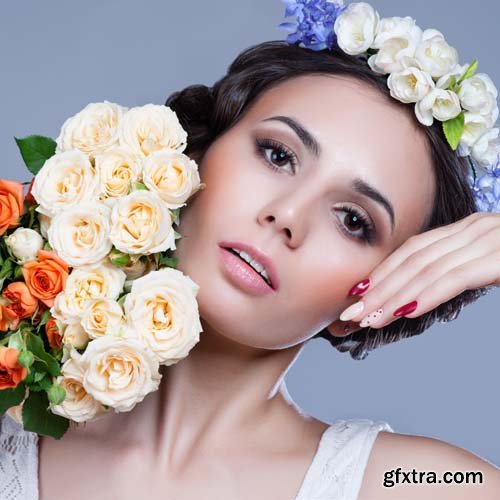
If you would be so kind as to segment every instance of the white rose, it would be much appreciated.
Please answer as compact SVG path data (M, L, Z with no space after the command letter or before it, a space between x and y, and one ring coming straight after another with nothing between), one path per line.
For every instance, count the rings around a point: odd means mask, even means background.
M56 383L62 386L66 392L66 397L61 403L52 407L51 411L56 414L77 422L83 422L93 420L97 416L105 413L103 406L88 393L83 386L83 382L84 370L79 362L80 354L73 350L73 354L64 363L61 369L62 375L57 377ZM76 359L74 355L79 355Z
M187 133L182 127L175 112L167 106L151 104L147 104L143 106L131 108L124 116L119 128L119 136L120 144L129 148L137 155L142 157L147 156L153 152L162 149L171 149L183 152L187 145Z
M54 155L46 161L36 176L33 184L32 193L39 206L37 212L52 217L61 211L82 202L96 200L98 186L97 177L88 157L78 150L73 150Z
M106 334L113 334L119 330L123 322L123 312L119 304L114 300L107 298L93 299L88 301L82 316L81 324L84 330L86 331L90 338L95 339Z
M150 254L176 248L175 243L175 236L171 214L165 202L153 193L145 190L139 190L117 200L113 207L111 215L111 227L110 238L113 244L119 251L129 254Z
M422 36L422 30L415 24L415 20L410 17L402 18L398 17L382 19L378 25L377 32L372 48L379 49L377 53L369 57L368 63L372 70L378 73L384 74L402 71L408 67L413 67L417 66L414 58L416 50L421 42Z
M85 372L83 380L83 385L86 391L103 404L112 407L118 412L129 411L149 393L158 389L161 378L158 362L152 352L141 342L135 339L122 339L112 336L103 336L90 342L80 360Z
M199 335L202 330L196 298L199 288L197 284L179 270L172 268L165 268L152 272L134 281L130 294L126 296L124 304L125 313L130 330L146 343L154 353L161 364L169 365L174 364L186 357L191 349L199 340Z
M66 324L63 322L61 322L62 326L61 330L62 332L62 344L73 347L77 349L81 349L85 347L88 343L90 339L89 335L85 331L82 326L78 323L70 323Z
M118 143L118 126L124 113L127 111L127 108L111 102L106 101L98 103L91 103L76 114L65 121L56 140L57 146L57 152L59 152L77 149L88 155L92 158L96 155L103 152L112 146Z
M99 182L99 191L102 198L110 197L115 198L128 194L131 184L138 181L141 177L141 166L137 157L127 148L117 146L95 157L95 167Z
M40 225L40 232L42 236L46 239L48 239L48 232L52 218L48 216L42 214L38 214L38 218Z
M17 260L17 264L22 264L36 260L38 252L43 248L43 239L37 231L31 229L20 227L6 238L6 243L11 252Z
M67 279L64 292L57 295L53 306L51 312L53 316L66 322L79 322L83 314L89 299L104 298L117 299L123 288L126 276L122 270L111 265L100 263L90 266L85 266L73 269Z
M169 208L173 209L182 207L188 199L200 186L200 178L196 162L178 151L162 150L148 155L143 164L143 182L150 190L157 193L166 203Z
M464 112L464 130L460 140L460 144L462 156L466 156L470 154L472 147L479 139L490 127L488 119L485 116L468 112Z
M100 261L110 252L112 245L109 238L111 209L101 203L83 203L72 207L65 211L60 213L53 218L48 234L48 239L51 246L63 260L73 267L96 263Z
M460 102L457 94L451 91L438 88L435 88L420 101L415 104L415 109L416 115L420 123L429 126L433 124L433 119L435 118L441 121L445 121L453 118L460 114L461 110Z
M345 52L351 55L355 55L363 53L373 44L378 23L380 18L378 13L372 6L365 2L357 2L349 5L336 19L334 25L334 29L339 47Z
M477 141L472 148L471 155L482 167L487 168L495 164L500 153L499 128L492 128L485 132Z
M490 127L494 125L498 116L498 110L497 101L498 93L496 88L489 76L485 74L477 74L472 77L467 79L460 84L460 88L458 92L462 107L470 112L487 116Z
M391 96L400 101L406 103L418 102L430 92L434 87L434 82L428 73L423 72L417 68L411 67L399 72L393 73L388 76L387 84L390 90Z
M429 73L434 78L439 78L448 73L458 64L458 54L455 48L449 45L446 41L442 33L434 29L426 29L422 35L422 41L416 50L415 57L419 64L421 69Z

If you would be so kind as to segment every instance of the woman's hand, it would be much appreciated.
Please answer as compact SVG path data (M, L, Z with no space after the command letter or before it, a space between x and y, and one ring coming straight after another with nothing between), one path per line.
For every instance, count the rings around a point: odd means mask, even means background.
M417 317L458 295L465 290L500 284L500 213L481 212L472 214L452 224L439 227L411 237L376 267L370 274L368 287L361 285L356 293L356 286L351 289L350 295L363 295L362 299L344 310L340 317L342 321L361 321L359 327L381 328L402 316L412 318ZM365 306L360 310L360 302Z

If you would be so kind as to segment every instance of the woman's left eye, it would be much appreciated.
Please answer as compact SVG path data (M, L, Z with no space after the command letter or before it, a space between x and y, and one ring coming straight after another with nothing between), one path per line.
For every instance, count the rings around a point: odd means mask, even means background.
M342 225L342 230L349 236L367 243L372 244L375 238L375 227L369 218L359 211L349 206L341 206L336 209L349 215L340 218ZM349 229L353 227L354 225L354 229Z
M292 173L296 173L297 163L297 157L293 152L284 145L271 139L256 139L256 151L259 156L262 157L271 168L278 171L287 170L285 167L289 163L291 167ZM268 151L272 152L269 156Z

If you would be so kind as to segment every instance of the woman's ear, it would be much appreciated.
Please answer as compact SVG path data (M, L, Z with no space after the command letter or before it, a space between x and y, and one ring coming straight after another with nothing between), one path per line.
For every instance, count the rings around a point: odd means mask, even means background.
M347 321L336 320L326 327L329 332L332 336L339 337L343 337L349 335L358 330L362 329L358 323Z

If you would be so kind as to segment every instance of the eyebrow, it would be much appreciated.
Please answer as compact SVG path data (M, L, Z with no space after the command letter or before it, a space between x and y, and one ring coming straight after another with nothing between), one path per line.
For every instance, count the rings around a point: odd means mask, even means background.
M279 121L289 126L297 135L309 151L317 158L321 155L321 147L319 143L310 132L306 129L297 121L289 116L277 115L262 120L263 122L270 121ZM370 198L381 205L387 212L391 221L391 231L394 232L395 220L394 208L390 201L379 191L375 187L358 177L356 177L351 184L351 188L360 194Z

